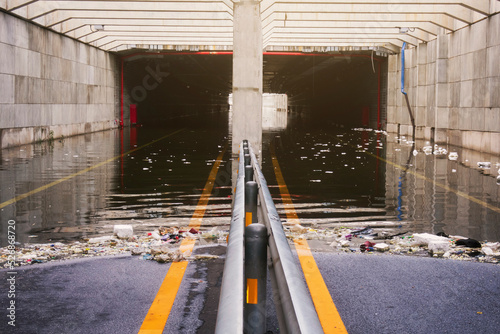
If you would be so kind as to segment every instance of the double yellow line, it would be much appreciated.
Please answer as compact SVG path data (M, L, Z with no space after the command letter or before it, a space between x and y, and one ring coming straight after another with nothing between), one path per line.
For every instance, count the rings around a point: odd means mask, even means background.
M139 334L162 334L178 291L188 265L188 261L179 261L171 264L162 284L145 318L139 331ZM226 150L227 145L218 156L212 168L194 213L187 229L194 228L198 230L201 225L215 181L223 156ZM192 252L195 244L195 239L183 239L179 248L181 252Z
M347 333L346 329L324 281L320 271L316 263L306 240L300 239L293 239L294 243L309 290L321 324L323 328L324 333ZM275 175L278 183L288 222L295 224L300 224L298 216L293 205L291 197L282 174L275 152L274 144L271 144L270 149Z

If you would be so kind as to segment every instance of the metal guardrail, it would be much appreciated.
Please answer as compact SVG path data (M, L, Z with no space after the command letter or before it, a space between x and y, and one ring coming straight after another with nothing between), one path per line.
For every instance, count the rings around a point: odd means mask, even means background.
M243 333L244 325L244 232L245 225L244 220L245 212L244 208L245 204L244 194L245 188L244 158L243 153L243 144L240 144L239 164L237 182L233 206L230 231L229 236L221 288L215 333L219 334L238 333Z
M281 333L294 333L313 334L324 333L303 277L303 274L296 263L285 234L281 222L264 177L254 153L250 146L250 161L254 174L254 180L258 183L261 215L268 232L268 253L271 261L269 268L275 304ZM244 312L245 298L244 247L245 211L244 206L245 172L245 162L244 151L242 142L240 149L238 176L229 236L229 240L220 296L216 327L216 333L222 334L231 333L253 333L251 324L246 323L253 319L245 319Z

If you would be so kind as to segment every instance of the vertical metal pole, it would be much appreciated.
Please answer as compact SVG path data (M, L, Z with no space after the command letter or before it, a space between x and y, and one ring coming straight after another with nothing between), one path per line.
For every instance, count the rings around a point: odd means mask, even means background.
M258 187L256 181L251 181L246 183L245 188L245 226L257 223L257 205Z
M244 310L244 332L248 334L264 334L266 331L266 294L267 272L267 228L262 224L250 224L245 229L245 281L246 285L245 290L246 292Z
M122 57L121 62L121 82L120 101L120 116L119 127L123 127L124 125L124 61Z
M245 167L245 183L252 181L253 181L253 167L248 165L246 166Z

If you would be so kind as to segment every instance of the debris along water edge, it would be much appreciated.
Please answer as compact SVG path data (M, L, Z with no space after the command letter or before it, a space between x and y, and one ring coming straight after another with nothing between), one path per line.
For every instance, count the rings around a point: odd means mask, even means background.
M387 222L381 225L360 224L356 227L350 226L331 226L322 229L303 226L298 224L288 224L285 220L283 227L288 238L314 240L325 244L330 251L378 254L436 257L498 264L500 260L500 242L482 242L462 236L449 236L442 232L437 235L426 233L413 233L397 228ZM14 266L20 266L54 261L89 257L128 254L139 257L144 260L152 260L163 263L187 260L193 261L215 259L213 255L193 255L188 252L180 252L179 245L183 239L195 239L198 245L223 244L227 242L228 231L214 227L209 230L199 231L193 228L160 227L155 230L135 236L130 226L122 225L114 225L114 235L99 236L69 243L56 243L16 245ZM0 267L5 268L11 267L11 250L4 246L0 251Z
M392 228L382 228L378 226L348 227L342 226L325 229L318 229L296 225L284 225L285 233L289 239L297 239L319 240L328 245L330 250L341 252L366 253L382 253L394 255L433 257L498 264L500 260L500 242L482 242L462 236L452 236L441 232L436 235L425 233L413 233L409 231L400 232Z
M12 264L12 251L7 247L0 248L0 268L8 268L47 262L57 260L64 260L88 257L117 255L122 254L129 254L137 256L144 260L152 260L162 263L181 261L186 260L191 261L215 259L219 257L211 255L194 255L189 252L180 252L179 246L183 239L195 239L199 245L217 244L226 243L227 232L214 227L209 230L201 231L191 228L160 227L156 230L139 235L133 235L132 225L114 225L114 235L101 236L83 239L79 241L68 243L57 242L53 243L37 244L29 243L22 245L17 243L15 251L15 262Z

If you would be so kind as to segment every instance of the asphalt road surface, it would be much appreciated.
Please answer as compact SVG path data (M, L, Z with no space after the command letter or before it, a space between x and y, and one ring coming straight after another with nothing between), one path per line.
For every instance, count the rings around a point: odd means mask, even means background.
M343 254L315 252L314 256L349 334L364 333L424 334L439 333L500 333L500 265L428 258L367 254ZM1 310L0 333L19 333L118 334L137 333L170 266L130 256L116 256L37 264L17 269L15 277L15 298L7 297L10 287L7 270L0 271L0 296ZM224 260L225 246L198 247L195 252L220 255L219 259L193 262L189 264L163 333L214 333ZM268 288L268 330L279 334L279 327L274 316L270 288ZM8 309L11 300L15 300L15 327L9 326Z

